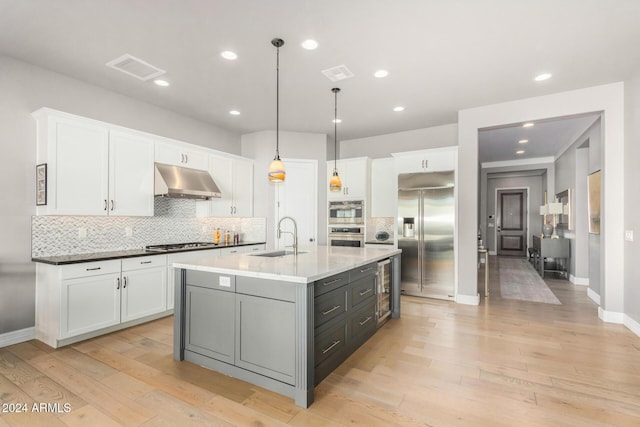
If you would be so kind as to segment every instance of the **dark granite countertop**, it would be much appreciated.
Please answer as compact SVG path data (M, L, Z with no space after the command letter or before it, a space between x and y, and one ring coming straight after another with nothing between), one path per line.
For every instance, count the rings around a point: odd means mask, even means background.
M388 245L394 245L393 240L381 241L373 240L375 241L365 241L365 244L371 244Z
M180 249L174 249L166 251L162 251L139 249L113 251L68 255L41 257L36 257L32 258L33 262L45 263L55 265L61 265L88 262L137 257L155 255L172 254L170 253L186 252L203 250L229 248L261 244L265 244L267 242L241 242L237 244L221 244L203 247Z

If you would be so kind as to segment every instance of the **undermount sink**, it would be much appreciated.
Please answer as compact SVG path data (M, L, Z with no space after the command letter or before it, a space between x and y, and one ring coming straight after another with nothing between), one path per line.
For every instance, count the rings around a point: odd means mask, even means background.
M252 254L252 256L269 257L276 257L289 255L293 255L295 253L292 251L279 250L279 251L268 252L260 254ZM299 251L298 254L308 253L307 252Z

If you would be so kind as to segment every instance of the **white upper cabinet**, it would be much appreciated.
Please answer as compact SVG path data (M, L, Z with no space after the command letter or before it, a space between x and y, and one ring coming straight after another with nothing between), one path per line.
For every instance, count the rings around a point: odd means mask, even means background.
M403 173L424 172L431 172L451 170L456 170L457 158L457 147L444 147L425 150L397 153L392 154L395 160L395 167L397 174Z
M209 155L209 172L213 179L219 187L221 194L221 198L215 198L205 202L198 202L198 216L229 217L251 217L253 214L253 161L249 159L219 155Z
M33 114L38 121L37 163L47 163L47 205L37 207L37 214L98 215L128 215L146 216L153 215L153 168L154 148L153 141L143 134L119 129L100 122L47 109L42 109Z
M360 158L342 159L337 161L338 172L342 182L342 190L336 192L328 190L329 186L329 181L333 173L334 165L334 161L327 161L327 175L326 179L327 195L327 200L369 200L369 188L371 159L364 157Z
M394 158L372 159L371 170L371 194L372 194L370 207L371 211L371 217L395 217L397 209L397 179L394 168Z
M164 138L158 140L156 148L155 161L159 163L185 167L202 170L208 170L208 154L203 150L199 150L187 144Z

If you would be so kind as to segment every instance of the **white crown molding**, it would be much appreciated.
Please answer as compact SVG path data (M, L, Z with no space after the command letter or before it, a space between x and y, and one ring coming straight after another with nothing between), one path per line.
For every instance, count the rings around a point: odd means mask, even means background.
M522 159L514 160L502 161L490 162L486 162L481 164L481 168L484 169L501 167L518 166L528 165L535 164L547 164L556 162L554 157L541 157L539 158Z
M23 342L31 340L35 338L35 326L27 328L2 334L0 334L0 348Z

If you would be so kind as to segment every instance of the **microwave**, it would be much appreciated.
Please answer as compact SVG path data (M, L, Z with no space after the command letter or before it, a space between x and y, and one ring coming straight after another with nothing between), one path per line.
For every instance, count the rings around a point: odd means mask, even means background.
M364 224L364 201L359 200L357 201L333 201L329 202L328 223L331 224Z

